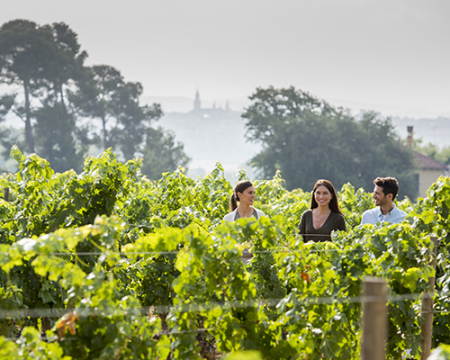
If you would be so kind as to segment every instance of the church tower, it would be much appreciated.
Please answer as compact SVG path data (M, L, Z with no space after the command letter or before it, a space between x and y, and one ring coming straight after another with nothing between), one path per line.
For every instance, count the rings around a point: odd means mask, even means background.
M199 93L198 89L197 89L194 102L194 111L200 110L201 109L201 105L200 100Z

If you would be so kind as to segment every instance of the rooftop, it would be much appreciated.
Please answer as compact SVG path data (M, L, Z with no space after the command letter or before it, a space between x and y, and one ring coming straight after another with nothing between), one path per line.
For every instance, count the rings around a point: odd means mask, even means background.
M444 164L437 161L432 158L422 154L414 150L414 154L415 160L420 169L425 170L446 170L448 169L447 165Z

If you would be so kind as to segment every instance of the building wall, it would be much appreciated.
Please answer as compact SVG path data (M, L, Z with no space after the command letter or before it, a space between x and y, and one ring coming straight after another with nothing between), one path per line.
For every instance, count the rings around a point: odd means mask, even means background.
M425 198L426 197L426 193L428 189L443 173L441 170L420 170L419 175L419 192L418 196L421 197Z

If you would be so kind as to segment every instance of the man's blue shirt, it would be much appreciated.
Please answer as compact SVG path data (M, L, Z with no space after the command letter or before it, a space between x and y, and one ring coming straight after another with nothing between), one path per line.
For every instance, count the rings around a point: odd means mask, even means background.
M361 224L376 224L382 222L386 222L394 224L395 223L399 223L403 221L407 214L403 211L397 208L394 203L394 208L385 216L382 214L380 206L375 208L367 211L363 213Z

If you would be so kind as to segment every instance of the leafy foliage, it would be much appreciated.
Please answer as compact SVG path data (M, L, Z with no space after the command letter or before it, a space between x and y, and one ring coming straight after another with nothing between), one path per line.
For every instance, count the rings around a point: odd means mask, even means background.
M49 161L55 171L62 172L72 168L78 172L82 170L84 158L92 145L97 145L103 150L110 148L127 160L139 156L144 158L142 172L154 180L158 180L163 172L174 171L180 166L187 166L190 160L185 153L183 145L175 141L174 135L153 125L163 114L160 104L143 105L139 102L144 89L139 82L126 82L120 71L109 65L95 65L87 68L84 63L88 55L82 50L76 33L65 23L56 23L40 26L33 22L25 20L13 20L0 26L0 84L5 84L12 93L0 95L0 122L4 120L6 114L12 113L25 123L24 149L30 154L35 152ZM2 130L2 144L9 149L13 143L22 145L22 139ZM21 93L17 93L17 84L22 88ZM98 120L100 126L95 125Z
M0 201L0 306L2 317L0 321L0 355L16 359L19 352L25 357L46 359L157 358L189 359L212 358L219 352L236 358L286 359L359 358L361 332L360 317L361 303L352 300L360 295L362 279L367 275L385 277L389 286L389 319L388 358L401 359L407 348L415 358L420 357L420 294L427 289L434 272L428 261L433 245L429 235L437 235L439 239L437 285L442 294L437 297L436 307L448 311L449 269L449 239L450 179L442 177L430 188L428 197L416 204L405 200L397 205L410 213L405 223L387 226L360 225L361 213L372 206L369 194L346 183L340 192L341 206L348 222L348 233L333 233L331 242L305 244L297 234L297 226L303 211L309 207L310 195L299 190L287 191L279 172L273 179L256 181L257 206L269 216L257 220L252 218L224 224L221 219L228 211L228 200L233 188L225 179L221 165L203 179L191 180L180 170L164 174L158 182L150 181L139 172L140 162L119 163L110 151L86 160L82 173L54 173L47 161L35 155L26 157L15 147L11 155L18 161L20 170L15 176L0 177L0 184L11 190L11 202ZM435 314L434 339L436 345L442 342L450 330L446 313ZM242 251L249 248L254 256L248 264L241 261ZM39 326L50 342L41 342L37 330Z
M411 152L399 141L389 120L380 118L376 113L366 112L361 119L357 120L341 108L335 108L324 101L315 98L307 93L292 87L279 89L270 87L266 89L258 88L250 98L253 102L242 116L246 120L247 138L252 141L261 143L264 149L251 160L252 165L258 169L263 177L270 178L278 169L282 172L288 189L302 188L310 189L319 178L327 178L338 188L348 181L358 188L369 190L373 188L372 180L381 174L395 176L402 183L400 197L407 196L414 198L416 193L413 176L414 164Z

